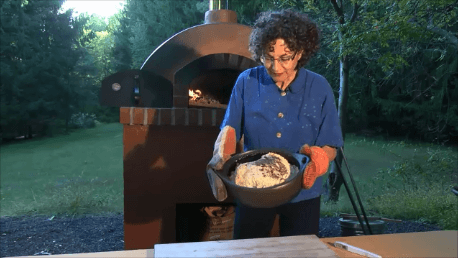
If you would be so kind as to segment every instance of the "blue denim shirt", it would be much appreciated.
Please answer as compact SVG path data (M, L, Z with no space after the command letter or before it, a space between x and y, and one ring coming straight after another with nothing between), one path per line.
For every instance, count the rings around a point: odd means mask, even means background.
M343 140L333 93L329 84L324 77L303 68L299 70L295 79L284 92L277 87L263 65L243 71L239 76L233 89L221 128L227 125L234 127L238 141L244 134L244 151L266 148L280 148L296 154L305 143L311 146L322 146L327 145L335 147L343 147ZM321 196L323 178L319 176L311 189L301 191L291 202L297 202L314 198Z

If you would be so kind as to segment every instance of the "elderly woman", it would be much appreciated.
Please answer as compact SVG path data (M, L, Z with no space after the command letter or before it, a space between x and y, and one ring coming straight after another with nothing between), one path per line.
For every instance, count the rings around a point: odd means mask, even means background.
M327 80L322 76L306 69L302 68L319 49L319 29L306 15L290 10L278 12L266 12L261 14L255 24L250 37L249 48L253 58L264 65L246 70L240 74L233 89L220 132L215 144L214 155L208 166L207 171L214 195L220 202L226 198L225 188L219 178L212 176L213 170L220 170L222 166L236 151L236 143L243 137L243 151L265 148L278 148L307 155L311 158L304 172L302 190L291 202L275 208L263 209L247 207L241 204L237 204L235 224L235 239L267 237L273 225L276 215L280 214L280 236L319 234L320 200L323 181L322 176L327 172L329 164L336 156L336 148L341 147L343 143L333 92Z

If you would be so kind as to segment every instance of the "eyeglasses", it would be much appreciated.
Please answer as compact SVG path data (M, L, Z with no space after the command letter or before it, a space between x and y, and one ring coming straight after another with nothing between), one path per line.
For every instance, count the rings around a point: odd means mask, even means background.
M271 66L274 62L276 60L284 67L284 66L288 66L295 57L296 53L293 56L281 57L278 59L274 59L273 57L267 57L264 55L262 55L260 59L264 64L266 66Z

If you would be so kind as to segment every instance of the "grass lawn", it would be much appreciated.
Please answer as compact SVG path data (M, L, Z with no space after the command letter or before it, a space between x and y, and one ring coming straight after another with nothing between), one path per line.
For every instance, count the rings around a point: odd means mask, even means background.
M114 212L123 212L122 124L117 123L99 125L95 128L75 131L68 135L63 135L51 138L35 139L1 146L0 179L0 216L9 216L38 213L51 215ZM457 184L457 150L447 147L418 143L407 143L399 141L387 141L375 138L371 139L349 134L346 139L345 152L351 172L354 178L365 209L368 215L377 215L399 219L425 221L437 224L447 229L458 230L458 199L450 190L452 186ZM338 204L324 203L324 197L321 212L322 216L334 216L341 212L354 213L344 186L342 185L340 198ZM345 166L343 166L344 175L348 183L352 185Z
M373 215L405 220L415 220L437 224L445 229L458 230L458 198L451 192L451 188L458 184L458 152L456 148L446 147L422 143L407 143L400 141L387 141L379 139L370 139L348 134L344 151L347 158L348 164L367 215ZM338 204L326 203L322 197L321 215L334 216L341 212L348 213L355 213L344 185L342 185ZM358 202L347 170L343 164L344 176L351 189L354 200Z
M34 139L18 143L1 146L0 181L1 206L0 215L6 215L10 216L23 214L40 213L46 214L75 213L123 212L123 173L122 125L117 123L111 124L101 124L95 128L75 131L68 135L62 135L52 138Z

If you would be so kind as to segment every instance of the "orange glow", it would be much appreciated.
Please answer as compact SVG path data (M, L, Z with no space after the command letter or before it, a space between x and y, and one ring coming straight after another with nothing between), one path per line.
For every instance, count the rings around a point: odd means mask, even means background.
M201 92L200 90L196 90L194 91L190 89L189 92L189 98L190 96L192 100L196 100L197 98L201 97Z

